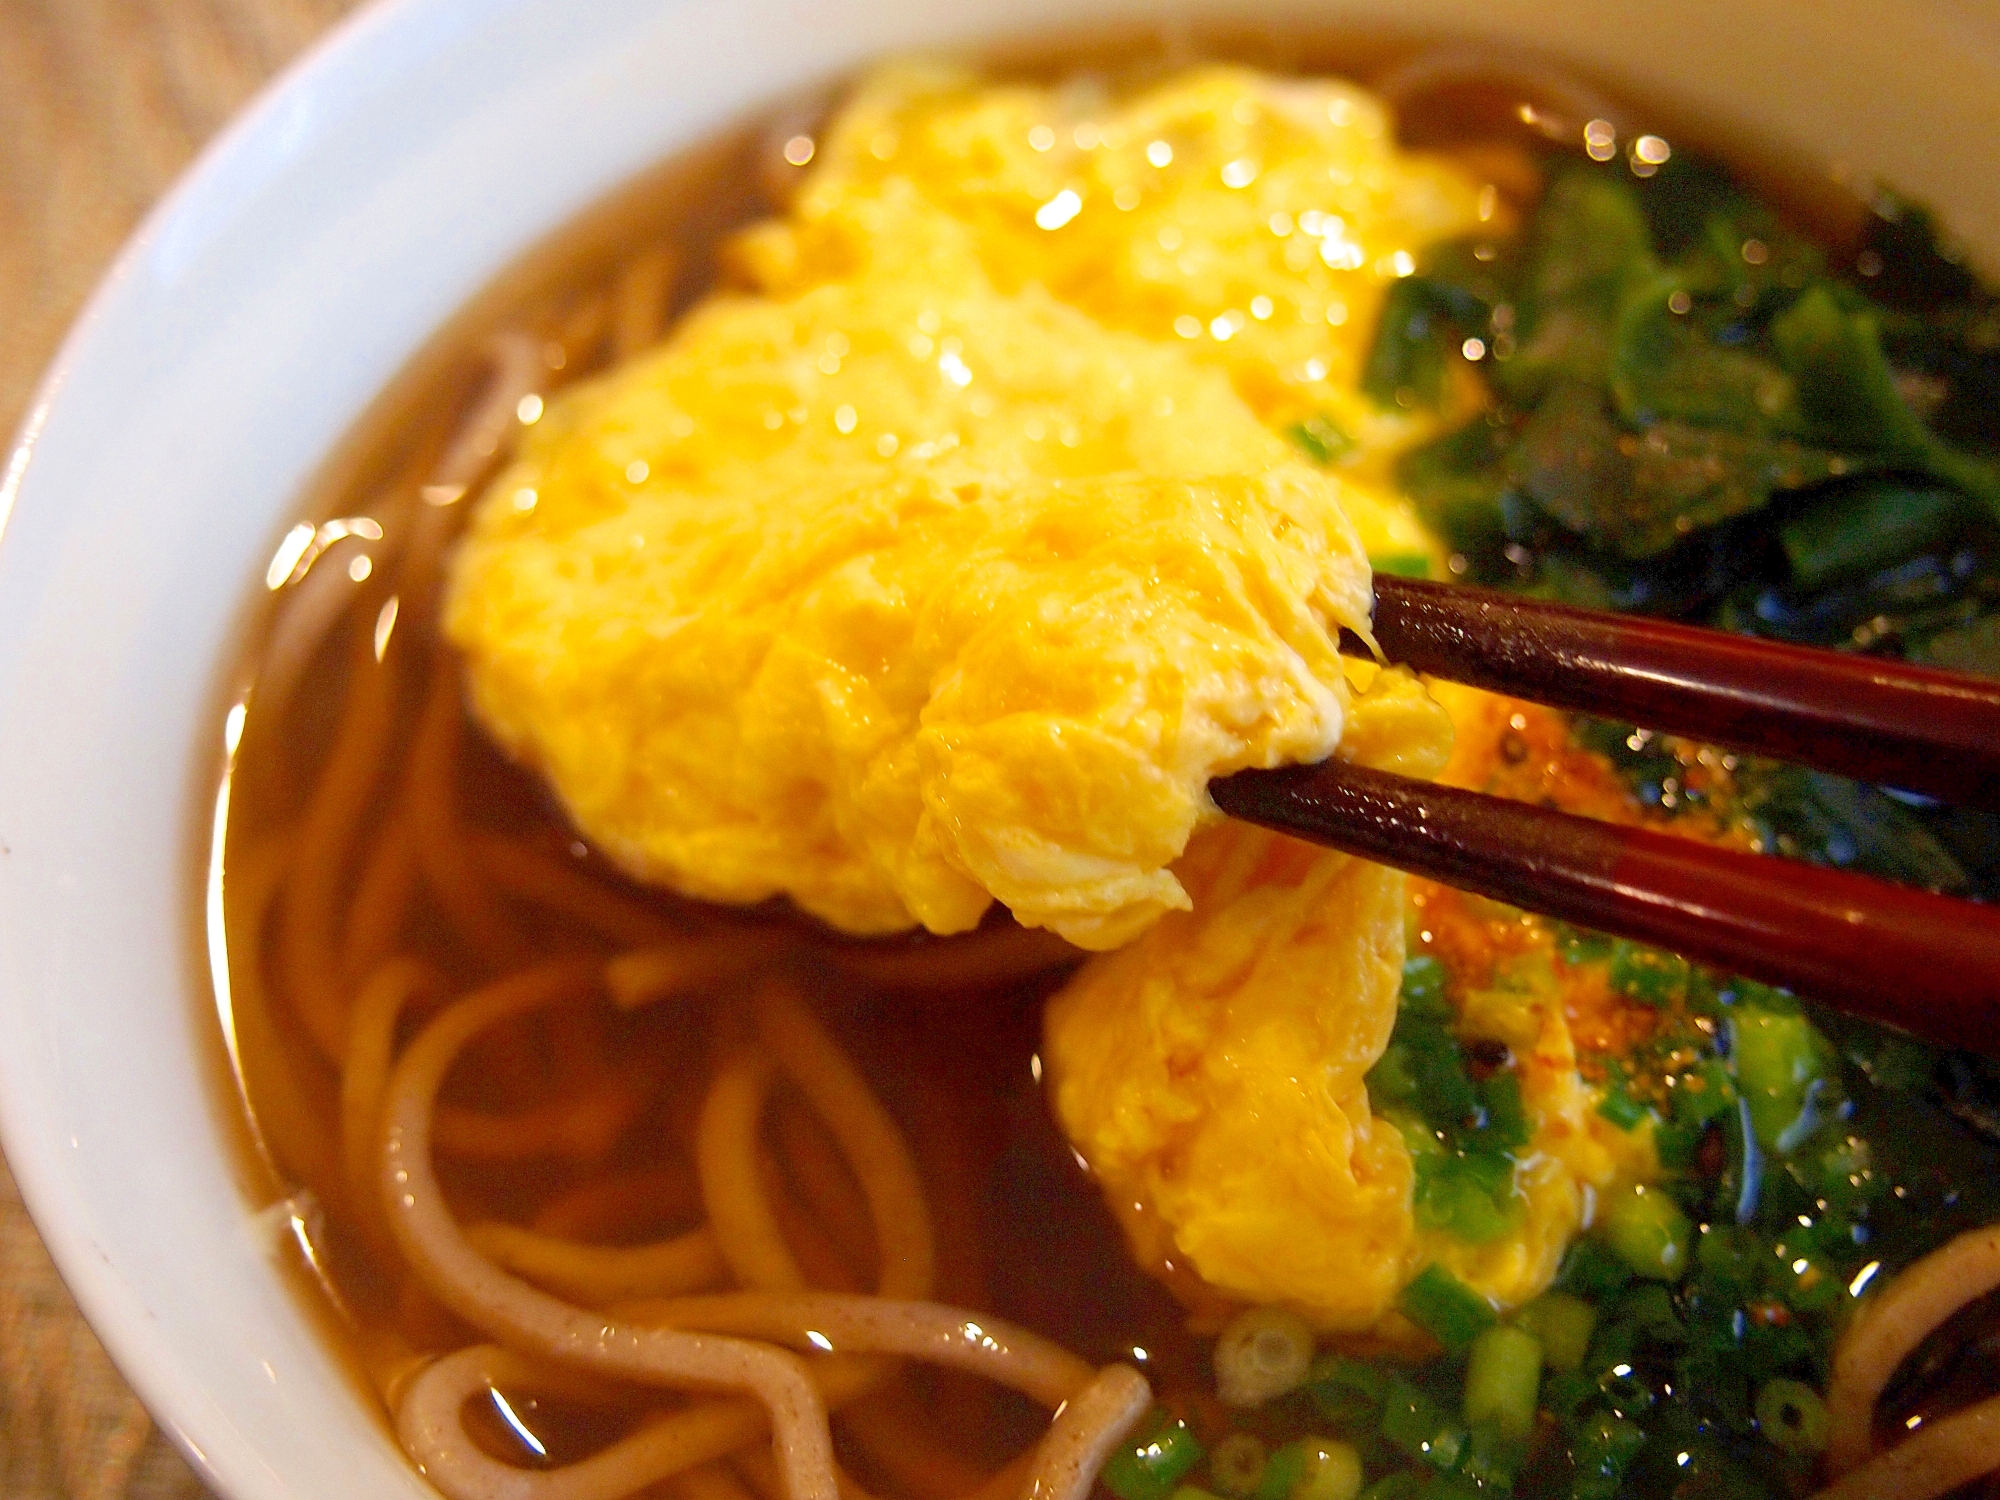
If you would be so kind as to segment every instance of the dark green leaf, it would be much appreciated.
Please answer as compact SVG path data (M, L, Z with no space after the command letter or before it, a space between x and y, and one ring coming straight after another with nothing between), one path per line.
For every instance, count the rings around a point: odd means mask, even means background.
M1505 455L1512 439L1509 429L1483 416L1405 454L1397 465L1397 480L1423 520L1454 551L1474 555L1497 551L1505 539L1499 498L1506 483Z
M1672 311L1673 297L1689 298L1689 280L1682 271L1672 269L1632 288L1620 306L1614 330L1610 368L1611 388L1620 416L1640 424L1669 419L1751 435L1769 435L1795 423L1792 380L1783 369L1758 354L1718 344L1684 314Z
M2000 616L1990 615L1958 628L1939 632L1922 641L1911 654L1921 664L1945 670L2000 678Z
M1753 766L1744 778L1745 806L1767 846L1777 852L1946 893L1962 891L1971 884L1968 873L1911 809L1871 788L1839 778L1789 767Z
M1463 361L1461 346L1468 335L1485 328L1490 311L1485 303L1462 289L1418 275L1394 282L1384 301L1374 345L1361 381L1362 389L1379 404L1438 406L1446 393L1446 376L1453 363Z
M1880 341L1876 314L1865 308L1847 308L1827 285L1813 286L1771 324L1771 337L1782 361L1796 383L1799 411L1810 435L1846 449L1910 458L1924 455L1930 437L1898 393Z
M1982 302L1986 300L1977 278L1955 248L1945 246L1930 210L1879 190L1872 205L1874 211L1863 241L1863 254L1874 254L1873 275L1867 280L1870 294L1893 305L1931 313L1941 304Z
M1564 379L1602 385L1610 367L1613 324L1620 304L1633 286L1649 282L1657 273L1648 228L1631 184L1591 168L1566 171L1553 182L1531 227L1528 263L1517 313L1518 346L1509 360L1494 366L1493 378L1514 399L1529 399Z
M1593 544L1629 559L1644 559L1664 552L1692 532L1765 506L1773 492L1819 482L1846 470L1838 456L1785 439L1748 436L1671 421L1653 424L1641 433L1628 432L1613 422L1602 397L1588 386L1567 385L1552 392L1529 421L1510 457L1510 477L1535 503L1565 527Z
M1945 543L1964 530L1970 506L1957 491L1911 486L1883 479L1834 495L1790 518L1778 530L1796 585L1813 591L1834 583L1867 576Z

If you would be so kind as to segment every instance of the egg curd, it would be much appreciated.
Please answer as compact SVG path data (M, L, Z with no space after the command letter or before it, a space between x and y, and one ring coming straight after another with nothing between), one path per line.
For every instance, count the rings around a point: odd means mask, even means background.
M1536 1143L1517 1171L1518 1226L1493 1244L1444 1244L1414 1221L1406 1133L1371 1113L1365 1078L1394 1025L1407 910L1402 875L1221 821L1204 788L1218 774L1342 755L1420 775L1444 765L1451 720L1406 672L1348 672L1335 648L1341 627L1366 632L1371 555L1438 554L1381 476L1420 423L1356 392L1384 291L1427 245L1492 223L1497 194L1456 165L1399 150L1381 105L1351 86L1203 67L1137 92L990 83L962 70L904 65L867 79L821 137L787 214L742 233L724 252L725 283L651 352L553 399L483 498L453 564L445 615L477 715L509 753L543 773L582 832L631 873L703 899L744 904L781 896L849 934L969 930L994 902L1100 956L1049 1006L1046 1054L1057 1118L1127 1224L1135 1251L1197 1301L1285 1302L1333 1330L1393 1329L1399 1288L1439 1258L1499 1304L1532 1296L1617 1165L1595 1140L1560 1005L1495 1020L1520 1046ZM1284 433L1303 421L1317 434L1310 455Z

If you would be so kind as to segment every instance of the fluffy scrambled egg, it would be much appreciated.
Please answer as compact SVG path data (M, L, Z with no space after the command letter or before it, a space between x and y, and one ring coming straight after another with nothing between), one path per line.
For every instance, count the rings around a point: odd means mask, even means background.
M949 292L888 277L827 285L793 300L722 298L695 314L661 352L555 405L486 504L458 558L448 628L466 651L476 709L504 745L548 774L580 827L632 872L707 899L749 903L780 894L850 933L970 929L993 899L1086 947L1113 947L1188 898L1168 867L1206 816L1206 781L1233 769L1323 758L1340 739L1346 694L1334 637L1368 618L1368 567L1333 478L1289 456L1212 370L1091 321L1037 292L1000 295L971 278ZM913 356L918 338L949 357Z
M1351 88L1204 69L1121 102L981 83L966 73L903 68L867 83L833 127L791 214L745 234L730 255L749 291L711 299L655 353L557 400L484 501L456 564L446 628L466 655L476 710L504 745L545 772L580 827L632 872L704 898L745 903L780 894L852 933L969 929L992 899L1088 948L1114 947L1189 899L1170 865L1211 810L1205 782L1235 769L1323 758L1339 741L1347 692L1332 641L1368 612L1364 547L1342 504L1357 488L1306 462L1264 420L1347 397L1379 296L1427 239L1477 226L1483 197L1469 177L1396 151L1379 107Z
M1209 66L1121 96L1091 85L990 84L963 70L907 66L867 79L823 135L791 209L726 247L727 289L696 307L655 351L556 397L484 497L454 560L445 615L478 716L509 752L543 772L581 830L632 873L702 898L744 904L780 895L848 933L963 932L997 899L1019 920L1103 951L1049 1008L1047 1051L1056 1113L1122 1215L1141 1259L1213 1297L1295 1305L1329 1330L1378 1328L1414 1271L1441 1258L1498 1301L1538 1290L1610 1165L1556 1144L1591 1136L1560 1006L1509 1020L1538 1066L1525 1093L1539 1133L1521 1185L1532 1211L1509 1243L1435 1245L1412 1220L1410 1152L1396 1127L1371 1114L1364 1078L1393 1027L1406 928L1402 875L1219 821L1204 787L1229 771L1343 755L1420 775L1443 764L1450 720L1407 673L1382 672L1358 695L1335 649L1340 627L1366 628L1370 555L1436 550L1381 477L1419 421L1363 400L1355 388L1385 290L1428 244L1494 223L1496 193L1457 165L1400 151L1381 105L1351 86ZM1352 445L1337 475L1281 435L1307 417Z
M1356 1332L1376 1324L1415 1269L1411 1160L1397 1126L1371 1114L1364 1076L1386 1048L1395 1020L1404 953L1404 876L1387 868L1233 823L1203 832L1177 868L1194 897L1193 911L1166 917L1128 948L1092 961L1047 1007L1044 1051L1053 1107L1066 1133L1100 1179L1142 1265L1189 1272L1225 1298L1290 1304L1326 1328ZM1451 722L1414 679L1398 668L1356 698L1346 753L1403 774L1436 774L1450 749Z
M1409 428L1409 419L1382 411L1355 391L1385 286L1410 272L1424 246L1493 224L1498 195L1449 161L1397 149L1386 109L1370 93L1337 79L1272 77L1229 66L1200 67L1122 100L1085 79L1057 88L992 83L959 68L905 64L880 71L848 102L818 147L815 170L786 219L752 232L738 249L779 294L818 282L830 268L886 264L909 276L933 275L938 262L969 251L1001 290L1037 285L1105 325L1166 343L1225 372L1259 418L1275 423L1327 412L1366 449L1380 449Z

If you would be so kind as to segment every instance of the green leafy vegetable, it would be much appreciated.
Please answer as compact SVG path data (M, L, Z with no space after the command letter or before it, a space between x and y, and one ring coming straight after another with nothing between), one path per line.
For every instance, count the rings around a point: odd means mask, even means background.
M1518 294L1518 348L1509 361L1496 367L1495 379L1512 400L1529 401L1561 382L1603 385L1610 372L1614 324L1622 300L1658 275L1647 225L1634 194L1618 179L1584 167L1561 173L1550 187L1530 231L1526 273Z
M1945 670L2000 678L2000 616L1988 616L1958 628L1939 632L1929 637L1913 655L1922 664Z
M1833 496L1781 524L1779 537L1796 585L1813 590L1877 573L1913 555L1933 550L1965 529L1967 506L1964 496L1950 489L1919 487L1883 479Z
M1637 435L1617 423L1600 389L1568 381L1552 388L1523 427L1507 461L1511 485L1573 533L1622 558L1642 559L1665 552L1693 532L1764 507L1775 492L1800 488L1848 472L1850 465L1834 453L1785 438L1700 426L1676 419L1653 422Z

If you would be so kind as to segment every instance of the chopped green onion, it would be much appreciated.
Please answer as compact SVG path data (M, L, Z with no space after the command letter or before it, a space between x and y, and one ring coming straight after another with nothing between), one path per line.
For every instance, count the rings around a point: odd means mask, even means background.
M1768 1150L1791 1150L1811 1131L1816 1120L1810 1107L1834 1060L1831 1046L1802 1014L1774 1012L1760 1008L1739 1008L1732 1017L1731 1035L1737 1085L1748 1105L1753 1129L1759 1144Z
M1687 1266L1692 1231L1689 1222L1668 1194L1636 1184L1625 1192L1612 1197L1606 1212L1603 1230L1606 1244L1632 1272L1642 1277L1672 1282L1678 1280Z
M1523 1442L1533 1427L1544 1352L1538 1339L1519 1326L1497 1325L1480 1334L1471 1346L1464 1388L1463 1409L1466 1420L1476 1429L1489 1424L1505 1438Z
M1480 1495L1511 1493L1515 1475L1527 1457L1529 1445L1527 1436L1504 1431L1490 1421L1472 1427L1467 1453L1452 1483L1465 1482L1473 1493L1467 1500L1477 1500Z
M1311 1437L1306 1439L1305 1474L1301 1485L1294 1489L1292 1500L1356 1500L1362 1485L1364 1474L1359 1452L1353 1445L1333 1439Z
M1209 1472L1217 1489L1226 1495L1234 1497L1252 1496L1258 1491L1269 1461L1269 1452L1261 1440L1249 1433L1233 1432L1217 1442L1208 1457Z
M1467 1349L1483 1330L1495 1323L1495 1315L1487 1300L1462 1282L1440 1264L1432 1263L1404 1289L1399 1306L1405 1316L1438 1339L1447 1348L1455 1351Z
M1372 1430L1379 1424L1382 1403L1388 1387L1388 1377L1377 1368L1358 1360L1334 1355L1323 1355L1308 1373L1307 1390L1321 1414L1343 1431L1356 1432Z
M1366 1085L1372 1106L1378 1114L1397 1105L1415 1105L1422 1097L1422 1083L1419 1072L1419 1061L1412 1048L1406 1044L1392 1041L1366 1075Z
M1680 956L1622 940L1615 944L1608 974L1608 983L1617 994L1650 1006L1661 1007L1685 997L1690 967Z
M1646 1105L1633 1098L1626 1090L1622 1080L1615 1079L1609 1082L1597 1107L1597 1114L1623 1130L1631 1131L1648 1117L1649 1111Z
M1558 952L1566 964L1574 966L1603 961L1613 949L1614 940L1594 931L1574 927L1564 923L1555 925ZM1573 734L1582 739L1592 727L1600 729L1609 728L1600 721L1584 720L1575 724ZM1620 739L1631 731L1621 727L1616 730Z
M1313 1332L1302 1317L1281 1307L1251 1307L1230 1320L1220 1334L1214 1353L1218 1397L1226 1404L1241 1407L1257 1406L1287 1393L1304 1383L1316 1350Z
M1693 1124L1704 1124L1728 1113L1737 1093L1728 1068L1712 1060L1684 1076L1674 1095L1674 1114L1677 1119Z
M1408 1456L1448 1473L1458 1467L1469 1436L1465 1429L1422 1390L1402 1378L1392 1380L1382 1419L1382 1436Z
M1672 1296L1666 1287L1656 1282L1643 1282L1629 1289L1619 1300L1615 1309L1616 1318L1657 1343L1677 1344L1686 1342L1687 1331L1675 1310Z
M1200 1462L1205 1449L1184 1420L1161 1413L1156 1420L1140 1429L1147 1435L1116 1449L1100 1471L1103 1482L1119 1500L1169 1500L1184 1477Z
M1783 1289L1782 1296L1794 1312L1829 1309L1841 1300L1843 1293L1843 1279L1830 1271L1823 1256L1819 1253L1810 1251L1785 1261L1779 1279Z
M1289 1485L1282 1496L1270 1497L1260 1492L1257 1500L1356 1500L1362 1486L1363 1471L1358 1451L1351 1445L1336 1439L1310 1435L1286 1444L1273 1455L1270 1467L1291 1476Z
M1550 1291L1523 1307L1514 1316L1515 1323L1533 1335L1541 1345L1545 1361L1552 1370L1569 1371L1579 1368L1588 1352L1590 1340L1597 1321L1597 1310L1591 1303L1563 1292Z
M1447 974L1443 964L1437 959L1424 954L1406 958L1403 967L1399 1003L1401 1010L1449 1023L1455 1015L1446 998Z
M1632 1273L1622 1260L1607 1247L1595 1239L1584 1239L1574 1243L1565 1258L1557 1277L1562 1289L1584 1297L1604 1297L1616 1292L1631 1279Z
M1551 1373L1544 1382L1541 1397L1542 1404L1560 1424L1567 1426L1574 1422L1577 1413L1585 1404L1599 1394L1596 1380L1581 1369Z
M1273 1452L1266 1463L1251 1500L1288 1500L1303 1478L1305 1467L1305 1452L1299 1444L1287 1443Z
M1503 1150L1489 1147L1475 1134L1468 1149L1447 1152L1441 1147L1411 1150L1415 1168L1417 1220L1423 1228L1441 1230L1466 1243L1488 1243L1506 1233L1517 1220L1516 1203L1512 1190L1513 1160Z
M1577 1437L1572 1448L1574 1471L1571 1494L1573 1500L1613 1500L1622 1493L1622 1481L1626 1469L1645 1442L1645 1431L1631 1420L1601 1412Z
M1821 1396L1809 1386L1797 1380L1780 1378L1769 1381L1757 1392L1755 1413L1759 1429L1770 1442L1787 1452L1803 1456L1815 1455L1823 1449L1827 1441L1829 1417Z
M1518 1073L1509 1070L1495 1072L1486 1079L1482 1089L1485 1111L1485 1119L1480 1135L1483 1143L1501 1152L1510 1152L1526 1145L1533 1134L1523 1105Z
M1198 1486L1187 1484L1181 1484L1171 1493L1170 1500L1220 1500L1219 1496Z
M1756 1283L1756 1238L1750 1231L1736 1226L1710 1225L1702 1233L1696 1246L1696 1262L1704 1275L1735 1291L1746 1292Z

